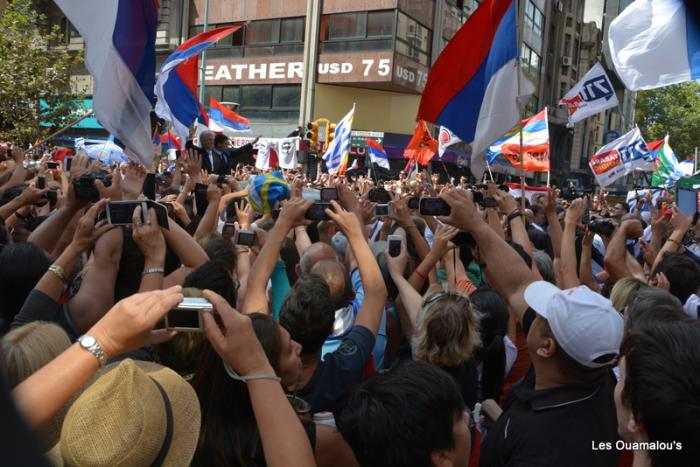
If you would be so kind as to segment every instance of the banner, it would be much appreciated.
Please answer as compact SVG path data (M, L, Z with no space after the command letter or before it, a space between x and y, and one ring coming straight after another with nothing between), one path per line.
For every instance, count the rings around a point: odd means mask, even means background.
M549 172L549 133L547 112L546 108L539 113L522 121L524 164L525 172ZM521 170L520 149L520 126L516 126L489 148L487 152L489 165L493 164L499 156L503 156L517 170Z
M300 137L291 137L289 138L260 138L257 144L258 151L255 165L257 169L264 170L277 167L285 169L296 169L298 164L297 155L299 148Z
M594 115L610 108L617 107L619 103L612 84L601 64L597 62L586 74L560 101L560 105L566 105L569 113L569 127L571 127L576 123L583 120L588 117Z
M644 166L651 161L652 155L638 128L635 128L618 139L601 148L590 160L589 165L595 176L600 186L604 187L627 175L636 169Z

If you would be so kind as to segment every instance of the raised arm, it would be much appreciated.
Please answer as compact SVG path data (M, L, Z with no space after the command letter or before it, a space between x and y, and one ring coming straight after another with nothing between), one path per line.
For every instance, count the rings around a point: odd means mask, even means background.
M563 234L556 210L557 202L557 193L555 189L551 188L544 199L544 207L545 213L550 229L550 236L555 258L560 258L561 254L562 238Z
M313 202L301 199L294 199L288 201L281 210L279 217L270 231L263 247L253 265L248 276L246 295L243 303L242 312L246 314L258 312L266 313L270 312L266 295L266 286L275 266L284 241L289 231L296 225L301 225L304 221L304 215Z
M582 199L576 199L571 204L566 214L565 221L565 226L563 234L561 249L561 272L562 288L566 289L578 286L580 283L577 273L576 240L576 231L577 227L581 221L585 208L585 201Z
M204 331L212 346L227 365L242 377L258 376L246 381L264 453L266 464L270 467L284 467L288 466L311 467L316 465L309 440L281 385L254 332L251 321L248 317L231 308L223 298L210 291L205 291L204 295L214 306L219 319L218 324L212 313L204 313Z
M172 337L175 333L166 330L152 331L155 324L174 306L182 300L181 287L174 287L167 290L134 295L119 302L86 333L95 338L108 358L145 346L164 342ZM20 410L25 416L31 426L38 429L48 423L70 398L101 366L95 356L75 343L60 355L19 384L13 391L13 395Z
M216 184L209 184L207 192L207 199L208 203L207 208L200 221L194 236L195 240L200 240L212 232L216 231L218 223L218 218L219 214L218 209L220 200L222 195L221 190Z
M403 307L404 315L400 321L404 335L408 338L414 335L414 331L417 320L421 310L421 305L422 299L420 295L412 285L405 279L404 274L408 258L406 246L406 242L402 242L402 247L400 255L396 257L392 257L385 253L387 264L391 277L399 292L399 298Z
M141 207L139 206L134 210L133 219L133 239L143 254L145 259L139 291L143 292L162 289L163 285L164 270L166 251L165 239L157 222L157 217L154 209L152 208L147 211L147 223L141 223Z
M674 228L672 233L658 253L653 265L652 270L653 271L663 258L664 252L675 252L679 251L686 233L692 224L692 218L685 216L683 212L678 207L674 206L672 209L673 213L671 219L671 224Z
M183 229L173 220L169 218L169 230L162 231L167 243L177 255L183 265L192 268L197 268L209 260L208 256L201 246Z
M632 275L627 265L627 258L628 252L626 248L626 240L629 238L637 238L642 235L643 231L640 221L633 219L628 219L622 223L609 242L604 259L605 270L614 282L625 277Z
M521 214L520 216L511 217L510 221L510 225L512 241L522 246L527 253L532 255L532 245L524 222L524 218ZM514 197L508 193L498 190L496 190L495 198L498 203L500 211L508 215L518 212L518 204Z
M591 231L587 231L584 236L582 243L582 250L579 271L579 276L581 283L587 286L592 290L596 292L600 292L600 288L594 278L592 272L592 245L595 234Z
M356 324L366 327L376 336L378 331L387 294L382 274L369 246L360 219L354 214L344 210L337 202L331 201L332 209L327 209L326 212L342 231L347 238L358 265L365 293L364 298L356 319Z
M511 310L515 313L517 319L521 321L528 306L524 299L524 293L526 288L537 279L536 275L530 270L516 251L507 244L487 225L481 217L473 201L471 193L463 190L450 190L440 195L451 207L451 215L439 219L462 230L471 232L478 245L480 254L493 281L493 286L500 291L507 300Z

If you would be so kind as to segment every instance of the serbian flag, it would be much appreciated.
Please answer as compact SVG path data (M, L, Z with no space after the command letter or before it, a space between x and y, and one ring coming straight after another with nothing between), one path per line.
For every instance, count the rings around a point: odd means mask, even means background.
M55 0L57 4L85 41L85 64L93 79L93 111L100 123L126 147L126 155L150 168L153 156L150 114L154 97L155 67L155 41L158 18L158 4L156 0Z
M249 120L238 114L220 103L211 95L210 100L209 118L210 120L210 128L212 127L214 122L222 127L222 132L227 129L231 131L246 132L251 131Z
M198 34L184 42L166 59L161 68L156 87L156 94L158 98L155 110L158 116L172 123L176 134L181 140L186 140L189 133L189 128L197 121L208 125L209 121L202 105L199 101L197 91L199 54L205 49L213 45L219 40L237 30L241 26L231 26L218 28Z
M410 159L417 161L421 165L427 165L429 161L433 158L438 149L438 141L434 138L432 136L424 120L420 120L417 124L415 131L404 152L404 157Z
M428 121L448 128L464 142L472 146L471 171L477 179L481 178L486 168L485 152L488 147L519 122L520 117L517 102L518 97L533 94L534 86L521 74L522 88L518 90L518 59L519 49L516 38L516 8L513 0L484 0L445 48L431 69L421 99L417 119Z
M180 138L176 137L169 129L166 134L160 135L159 142L162 144L167 144L169 149L173 149L180 150L182 149L181 142Z
M367 147L370 157L371 162L377 165L386 169L389 169L389 163L387 154L385 150L376 140L367 138L366 141Z

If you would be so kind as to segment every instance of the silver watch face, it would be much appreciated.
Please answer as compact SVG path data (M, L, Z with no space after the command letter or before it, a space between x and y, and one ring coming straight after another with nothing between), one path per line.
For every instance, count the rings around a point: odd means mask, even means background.
M91 347L96 344L96 339L92 336L83 336L80 341L81 345L84 347Z

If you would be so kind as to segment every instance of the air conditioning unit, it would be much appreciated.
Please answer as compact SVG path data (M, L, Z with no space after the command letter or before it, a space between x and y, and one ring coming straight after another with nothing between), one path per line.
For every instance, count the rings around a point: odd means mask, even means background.
M571 66L572 64L572 62L571 57L565 56L564 55L561 59L561 65L564 66Z

